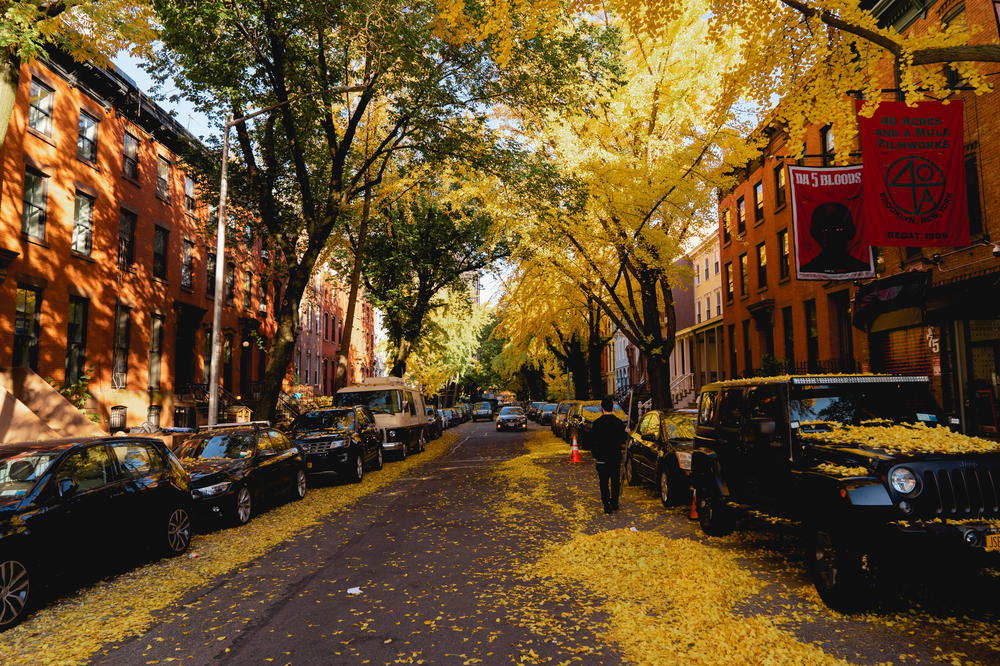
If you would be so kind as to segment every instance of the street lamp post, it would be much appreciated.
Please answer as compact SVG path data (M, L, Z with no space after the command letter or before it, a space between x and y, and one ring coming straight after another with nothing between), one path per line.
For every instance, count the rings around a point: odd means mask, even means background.
M293 101L318 94L319 91L296 96L258 110L239 118L234 119L231 115L227 116L223 128L223 138L222 161L220 175L220 198L219 202L216 242L215 294L213 309L212 340L210 370L208 425L218 424L219 382L221 347L221 338L220 331L225 272L226 216L228 157L229 159L229 133L231 128ZM360 85L333 88L328 93L333 94L364 91L366 86Z

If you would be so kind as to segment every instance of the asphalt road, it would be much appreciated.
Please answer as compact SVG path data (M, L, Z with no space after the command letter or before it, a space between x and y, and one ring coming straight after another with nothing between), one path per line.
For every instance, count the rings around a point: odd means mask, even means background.
M606 517L601 511L592 464L568 465L565 455L531 461L546 472L539 482L556 505L539 502L530 520L509 514L511 484L496 472L505 462L527 453L524 434L494 432L492 422L460 425L458 441L446 452L345 510L328 515L319 524L209 587L192 590L181 602L160 612L158 623L146 635L101 650L92 663L111 664L561 663L620 663L623 652L601 629L608 616L599 598L568 582L560 595L525 578L519 567L539 557L544 548L580 534L634 528L674 539L703 540L683 508L664 510L646 488L626 488L620 513ZM1000 663L996 626L1000 581L996 576L967 579L946 567L924 572L933 583L903 588L906 606L872 616L853 618L812 610L789 616L788 605L806 595L810 585L796 558L795 528L758 517L743 523L743 537L711 546L733 552L753 575L767 580L763 592L739 606L738 614L768 616L802 642L818 642L829 655L854 663L937 663L944 662Z

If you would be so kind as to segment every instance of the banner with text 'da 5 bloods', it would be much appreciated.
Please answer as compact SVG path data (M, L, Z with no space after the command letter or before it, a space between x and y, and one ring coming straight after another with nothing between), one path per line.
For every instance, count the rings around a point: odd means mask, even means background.
M801 280L851 280L875 277L871 248L865 239L859 222L862 206L862 166L832 167L806 167L789 165L788 170L791 193L797 278Z
M946 105L939 102L921 102L912 108L901 102L881 102L871 118L858 117L863 160L865 165L863 218L866 240L874 246L953 247L968 245L969 237L964 160L962 101L954 101ZM858 110L864 104L859 99Z

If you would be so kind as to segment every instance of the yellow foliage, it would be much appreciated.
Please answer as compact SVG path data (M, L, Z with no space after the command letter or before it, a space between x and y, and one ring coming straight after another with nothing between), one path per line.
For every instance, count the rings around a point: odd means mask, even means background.
M957 433L942 427L931 427L921 422L917 423L886 426L854 426L831 422L825 422L831 431L811 433L800 433L804 439L851 446L881 449L889 453L904 454L950 454L995 453L1000 452L1000 443L982 438Z

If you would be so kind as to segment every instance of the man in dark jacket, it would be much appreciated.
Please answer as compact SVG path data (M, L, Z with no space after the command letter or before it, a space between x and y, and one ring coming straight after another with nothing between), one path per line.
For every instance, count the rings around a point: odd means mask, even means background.
M600 491L605 513L609 514L618 510L620 487L620 470L623 444L626 437L624 423L613 414L614 402L612 396L607 396L601 401L602 415L593 422L589 437L589 445L594 458L599 479Z

